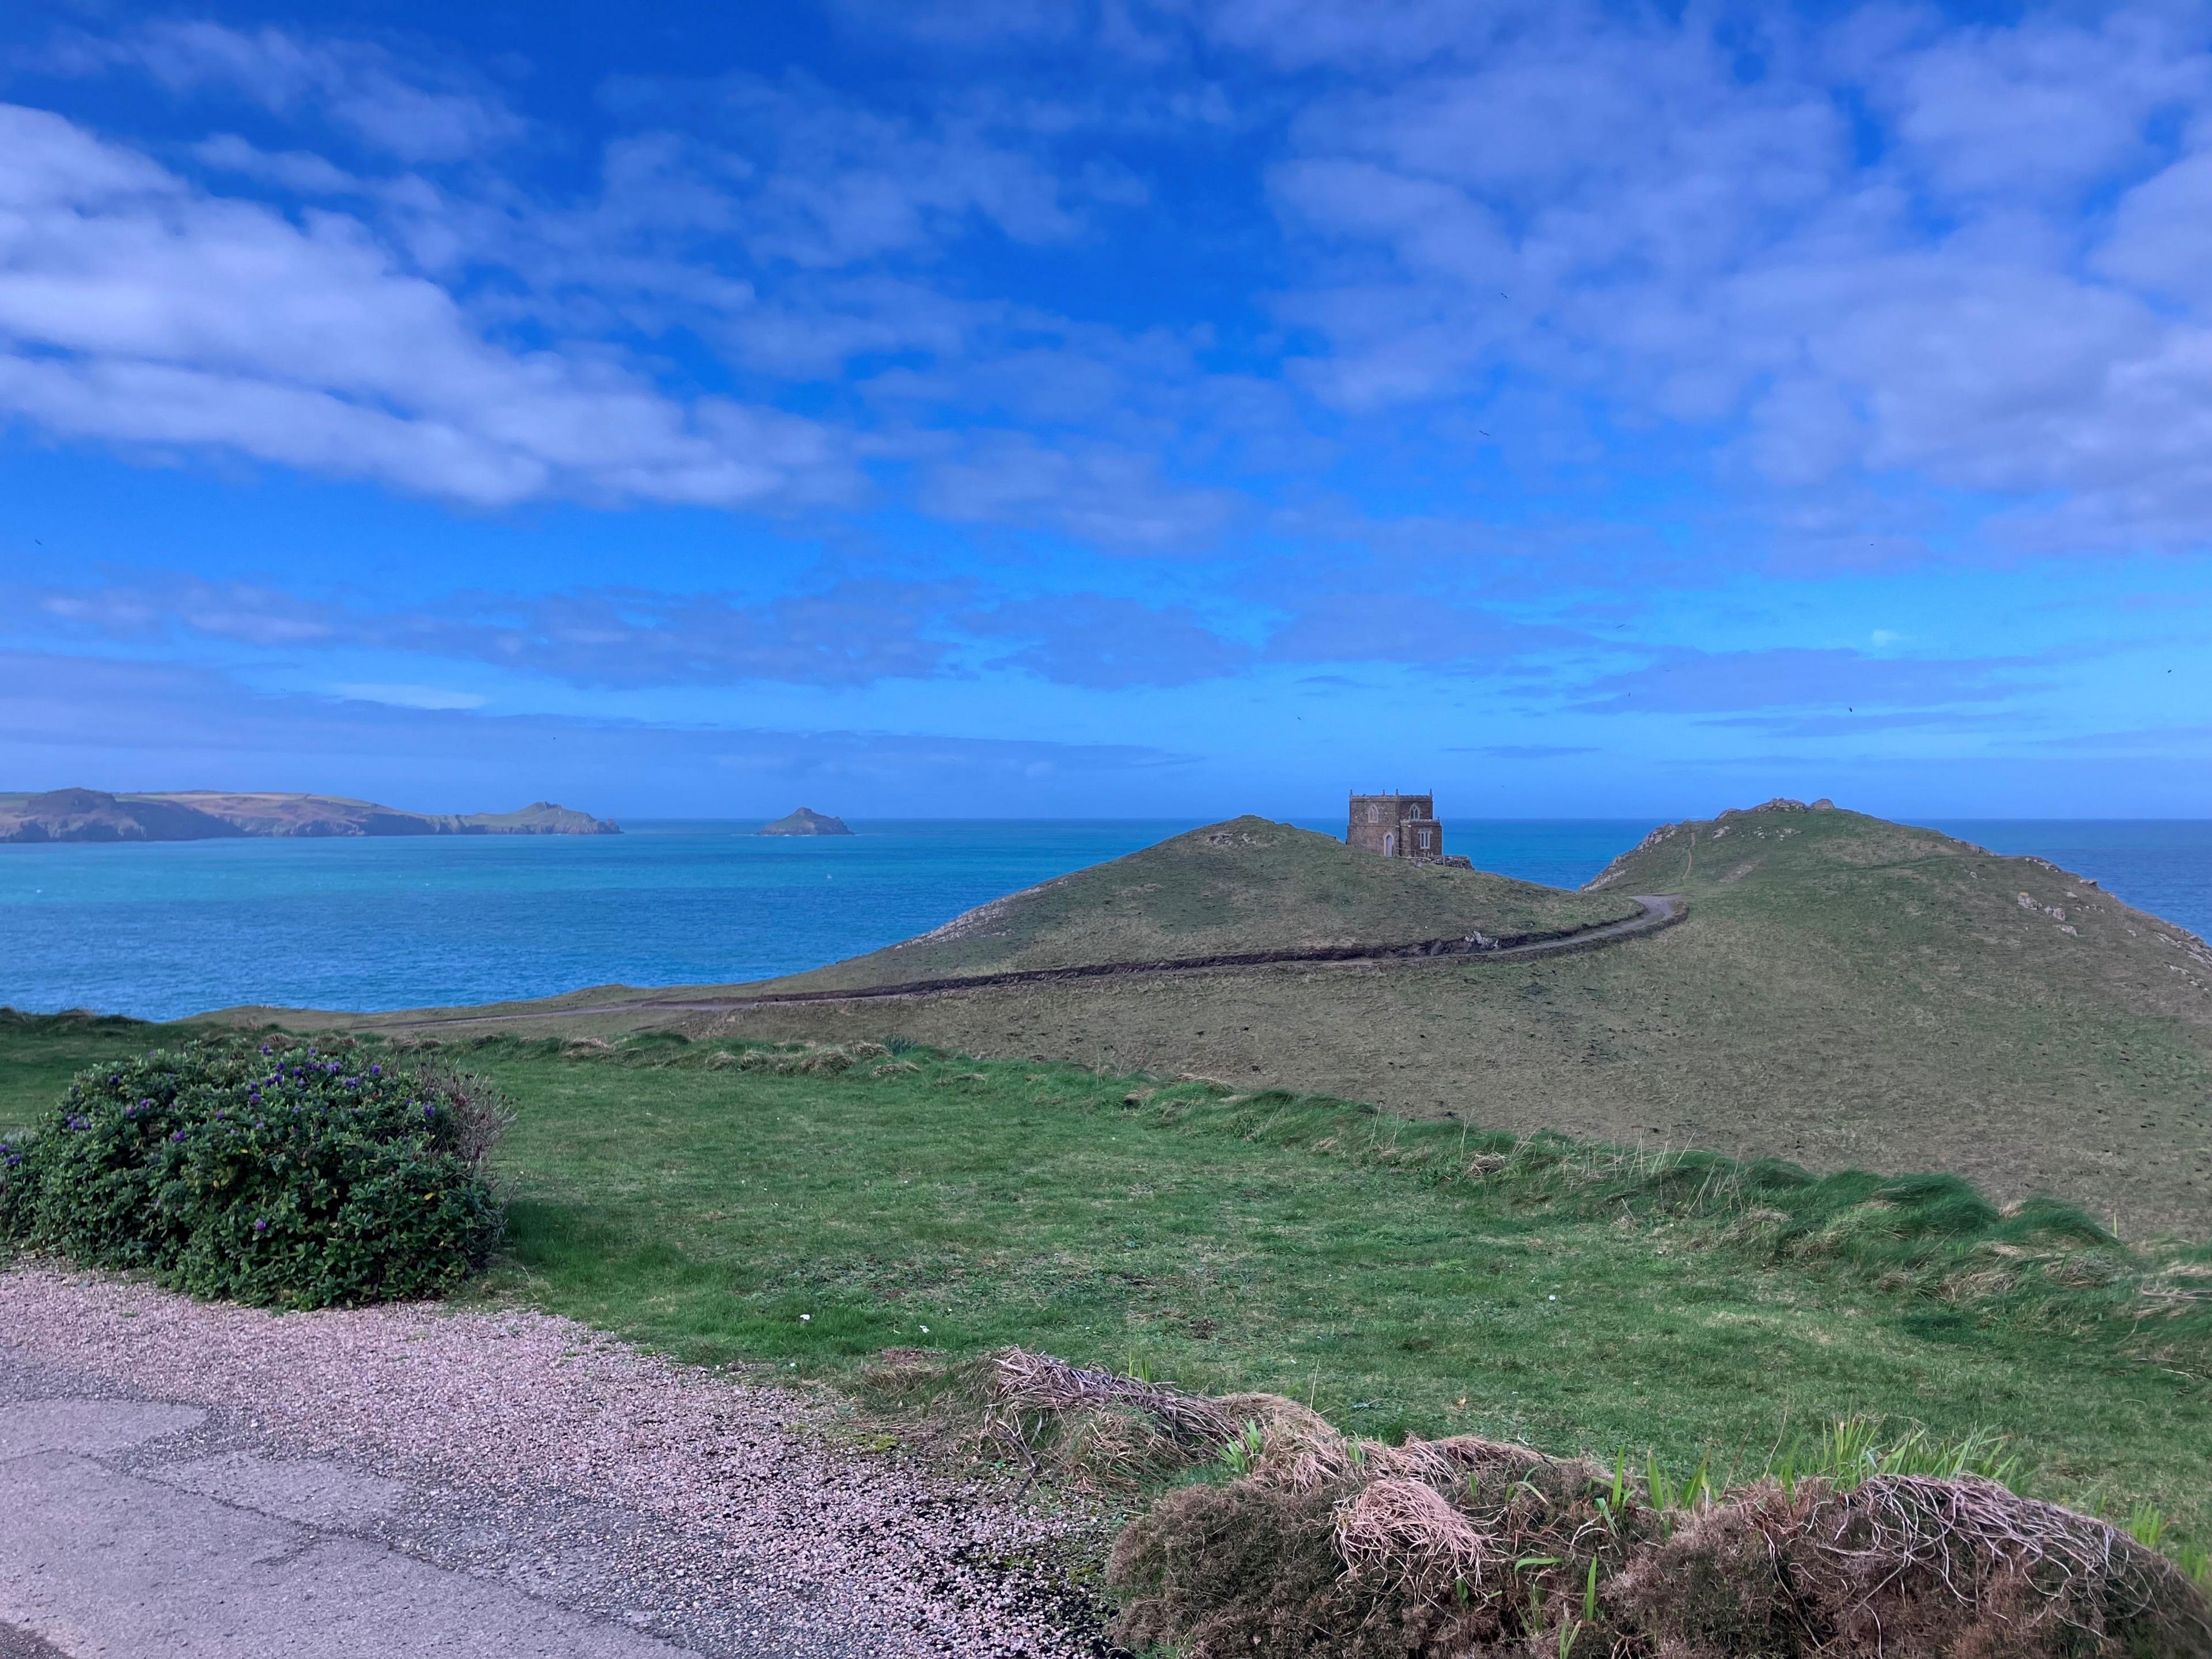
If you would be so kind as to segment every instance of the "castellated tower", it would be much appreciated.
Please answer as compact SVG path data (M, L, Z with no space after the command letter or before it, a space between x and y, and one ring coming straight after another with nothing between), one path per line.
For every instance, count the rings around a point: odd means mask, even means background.
M1346 845L1386 856L1420 860L1441 860L1443 857L1443 828L1435 817L1432 793L1352 794L1350 798Z

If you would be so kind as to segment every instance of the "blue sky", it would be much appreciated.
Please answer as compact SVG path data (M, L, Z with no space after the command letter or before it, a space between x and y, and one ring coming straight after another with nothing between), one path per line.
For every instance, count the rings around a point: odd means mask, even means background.
M1790 793L1906 817L2212 815L2212 8L1467 4L1431 0L1012 0L718 8L616 5L17 5L0 22L0 786L313 787L451 811L548 796L615 815L769 813L795 802L864 815L1324 815L1349 787L1437 787L1447 816L1677 815Z

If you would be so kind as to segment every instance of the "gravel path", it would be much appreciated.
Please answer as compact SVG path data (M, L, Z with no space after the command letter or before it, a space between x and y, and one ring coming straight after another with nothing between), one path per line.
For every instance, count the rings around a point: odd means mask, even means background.
M1016 1508L983 1489L823 1440L835 1413L798 1395L666 1363L574 1322L532 1311L459 1312L420 1304L284 1315L199 1302L107 1277L29 1267L0 1274L0 1413L16 1413L19 1402L93 1396L198 1407L186 1428L110 1458L113 1468L276 1513L659 1637L690 1652L738 1659L955 1655L1048 1659L1099 1652L1083 1598L1037 1560L1083 1522ZM251 1498L257 1482L290 1508Z

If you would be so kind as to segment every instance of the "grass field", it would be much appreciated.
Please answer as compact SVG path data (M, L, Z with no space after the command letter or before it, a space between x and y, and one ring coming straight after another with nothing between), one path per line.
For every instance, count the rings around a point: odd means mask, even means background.
M463 1013L473 1030L606 1036L656 1026L697 1037L878 1041L895 1035L969 1052L1289 1087L1364 1100L1411 1118L1454 1115L1492 1127L1791 1159L1815 1168L1951 1170L2002 1200L2049 1193L2085 1206L2127 1237L2212 1235L2212 947L2036 859L2000 857L1941 835L1845 811L1759 810L1668 827L1616 862L1596 892L1573 896L1467 872L1403 866L1258 819L1234 820L1012 897L908 944L775 984L801 988L1361 939L1370 942L1583 925L1630 913L1634 892L1686 893L1689 919L1668 930L1553 959L1247 968L983 988L916 999L773 1006L732 1013L637 1006L648 994L613 988L497 1008L361 1016L236 1010L234 1018L398 1033Z
M2175 1517L2180 1547L2212 1538L2212 1324L2201 1301L2143 1295L2142 1270L2076 1215L2002 1218L1956 1183L1814 1182L1705 1159L1674 1170L1553 1140L1520 1145L1443 1124L1409 1124L1350 1105L928 1053L865 1057L842 1074L746 1068L720 1048L652 1036L611 1051L498 1038L446 1054L500 1080L522 1106L500 1162L514 1194L507 1258L492 1287L697 1362L767 1362L794 1376L848 1383L881 1348L911 1346L957 1358L1013 1341L1213 1391L1262 1388L1310 1401L1339 1424L1377 1436L1468 1431L1561 1451L1656 1450L1667 1462L1754 1468L1778 1443L1848 1413L2010 1437L2041 1494L2118 1513L2147 1500ZM17 1121L72 1067L174 1030L19 1019L0 1027L0 1099ZM2212 1258L2198 1250L2150 1289L2201 1289Z
M1413 1127L1334 1103L1228 1104L1189 1087L1129 1105L1130 1081L1067 1068L921 1055L917 1071L828 1077L705 1069L696 1054L561 1060L548 1046L496 1043L470 1056L527 1103L505 1159L520 1188L511 1235L518 1291L545 1305L699 1361L778 1359L805 1375L848 1378L866 1358L895 1345L964 1355L1012 1341L1212 1391L1263 1389L1310 1400L1336 1422L1382 1437L1466 1430L1563 1451L1656 1449L1664 1459L1754 1467L1790 1430L1856 1412L1922 1422L1945 1437L1979 1429L2013 1437L2048 1494L2114 1509L2152 1500L2202 1542L2212 1521L2212 1346L2203 1322L2137 1321L2152 1303L2103 1290L2024 1289L1978 1302L1924 1288L2033 1254L2036 1245L1942 1236L1952 1187L1935 1188L1936 1265L1916 1275L1890 1229L1911 1201L1885 1198L1820 1223L1833 1235L1872 1226L1865 1249L1796 1260L1724 1235L1771 1193L1698 1217L1637 1197L1594 1203L1585 1185L1533 1168L1476 1186L1435 1178L1462 1150L1450 1129ZM1877 1289L1884 1273L1922 1288Z
M2129 1236L2212 1233L2212 956L2187 935L2033 860L1998 857L1935 834L1844 812L1751 813L1686 826L1623 861L1604 893L1686 892L1690 919L1666 932L1550 961L1268 969L975 991L915 1001L769 1008L726 1017L667 1017L693 1034L835 1041L899 1034L952 1048L1273 1085L1363 1098L1407 1116L1457 1115L1489 1127L1791 1158L1819 1169L1950 1170L2006 1199L2046 1192L2083 1204Z
M0 1007L0 1133L25 1127L59 1097L70 1077L78 1069L115 1054L141 1050L172 1038L184 1028L155 1026L120 1018L64 1016L27 1016Z

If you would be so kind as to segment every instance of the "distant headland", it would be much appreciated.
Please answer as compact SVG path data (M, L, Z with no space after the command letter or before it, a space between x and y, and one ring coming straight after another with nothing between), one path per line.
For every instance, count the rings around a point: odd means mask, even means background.
M849 836L853 833L841 818L815 812L811 808L801 806L789 814L764 826L757 833L763 836Z
M296 793L196 791L117 794L86 788L66 788L33 794L0 793L0 842L161 842L241 837L343 837L458 835L609 835L620 833L619 824L543 800L507 813L421 814L348 798Z

